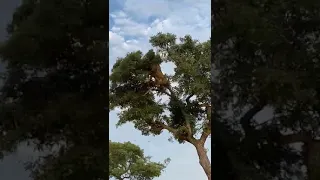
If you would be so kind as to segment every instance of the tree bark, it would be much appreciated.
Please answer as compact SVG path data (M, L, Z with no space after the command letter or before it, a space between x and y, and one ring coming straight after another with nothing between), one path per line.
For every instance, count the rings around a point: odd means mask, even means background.
M288 144L292 143L303 142L304 144L305 149L303 149L304 153L304 163L307 167L307 172L308 180L319 180L320 178L320 171L319 173L320 165L320 141L312 139L311 135L309 134L305 134L301 133L299 134L295 134L282 136L280 139L283 144Z
M211 164L209 158L208 158L206 150L203 143L198 143L194 144L196 148L199 159L199 162L206 174L208 178L208 180L211 180Z
M308 178L310 180L319 180L320 176L319 167L320 169L320 142L318 141L313 141L313 142L308 144L307 147L307 156L305 160L306 162Z
M304 157L304 162L307 167L307 175L309 180L319 180L320 178L320 172L318 171L320 168L320 141L312 139L312 138L311 134L307 133L296 133L298 134L283 135L279 137L279 142L282 144L289 144L299 142L303 142L306 146ZM262 101L245 113L245 115L240 119L240 123L245 132L245 136L250 136L250 132L254 129L253 128L250 124L253 117L254 116L264 108L267 103Z

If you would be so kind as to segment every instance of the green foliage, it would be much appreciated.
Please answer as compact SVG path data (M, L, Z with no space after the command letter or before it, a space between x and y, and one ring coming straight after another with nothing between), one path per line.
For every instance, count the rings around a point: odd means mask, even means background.
M150 180L160 176L162 172L168 163L169 159L166 160L164 164L160 163L151 162L149 157L145 157L142 149L135 145L129 142L121 143L113 142L109 141L109 178L115 178L119 180L125 179L134 180Z
M213 70L220 72L215 78L213 84L215 114L216 120L213 124L214 129L212 137L216 137L213 142L225 148L216 153L229 151L237 155L232 158L228 157L230 163L235 159L261 172L263 176L268 179L275 176L279 179L292 179L293 174L302 179L297 170L293 168L293 164L302 165L298 162L302 158L286 144L279 144L279 139L283 136L283 132L295 134L302 132L312 132L314 138L319 135L318 117L319 113L319 73L319 45L320 3L312 0L302 1L231 1L219 1L214 4L215 8L212 29L214 38L212 39L213 61L217 68ZM266 123L260 121L253 116L266 107L271 108L274 112ZM230 165L223 168L217 166L216 173L232 171L235 175L241 169L232 169ZM259 110L246 118L242 118L250 108ZM250 170L243 174L243 180L251 176ZM221 163L226 162L226 158L216 162L213 157L213 162ZM240 134L241 139L232 138ZM246 132L239 131L239 126ZM232 112L228 117L223 115ZM227 130L230 135L222 132ZM282 167L285 161L287 167ZM224 126L217 126L223 122ZM218 135L223 133L225 137ZM311 179L318 179L318 176ZM283 172L287 173L284 177Z
M210 103L210 41L201 43L191 38L191 36L186 36L180 39L180 43L176 43L176 36L169 33L167 34L159 33L149 39L151 44L160 51L166 53L167 57L162 58L152 50L149 50L144 56L140 51L127 54L124 58L120 58L114 65L110 76L111 86L109 97L110 97L110 109L119 106L124 109L119 115L120 120L117 125L121 125L127 122L133 122L136 128L146 135L153 134L160 134L163 129L169 130L170 128L177 129L176 122L188 120L194 124L195 122L204 123L205 116L205 112L201 110L199 104L206 103ZM145 85L147 78L149 65L162 62L172 62L176 65L175 69L175 73L172 77L166 76L173 82L177 82L179 86L170 88L170 92L164 92L159 89L151 89ZM170 95L170 104L156 101L154 96L150 91L154 92L160 96L166 95ZM188 96L197 96L196 100L192 101L192 107L186 106L187 102L183 99ZM195 125L192 125L192 136L197 132ZM177 140L184 142L183 138L177 136ZM185 112L179 114L178 111Z
M159 48L167 50L168 48L176 43L175 40L176 42L176 35L169 33L166 34L162 33L158 33L157 35L150 38L150 43L151 43L153 47L159 47Z
M108 172L106 166L108 166L108 159L106 158L108 154L108 148L106 143L106 146L100 149L94 149L90 147L84 146L75 146L70 149L66 149L63 145L60 149L58 153L54 155L50 155L40 159L35 162L26 164L26 168L33 171L31 178L35 179L44 180L54 180L59 179L63 180L72 179L97 179L101 178L106 179L108 178Z
M106 139L109 126L107 121L108 113L104 108L108 106L107 101L108 77L107 44L108 34L106 17L108 16L108 6L107 1L98 0L85 2L74 0L59 1L55 0L25 0L16 10L8 27L9 39L1 44L0 51L0 56L4 62L8 64L7 71L7 76L3 87L0 108L0 152L14 152L18 144L23 141L32 140L41 151L46 147L49 149L65 143L65 148L60 149L59 153L51 152L33 164L28 166L33 173L34 179L44 180L53 179L107 179L107 168L106 151L108 144Z
M164 129L172 134L174 139L180 143L189 142L199 149L205 150L203 146L208 137L211 133L210 124L211 119L208 118L206 111L201 109L204 104L211 104L210 89L210 56L211 50L209 41L201 43L193 39L188 35L180 39L180 43L176 43L176 36L169 33L167 34L159 33L149 39L154 48L158 49L157 54L150 49L144 56L140 51L127 54L127 56L118 60L113 67L110 77L111 85L109 92L110 109L121 106L122 110L119 114L118 126L129 122L133 122L135 128L141 131L143 135L160 135ZM171 76L165 75L169 82L169 87L162 87L150 86L148 80L150 65L161 64L161 62L172 62L177 66L174 68L175 74ZM210 162L205 153L199 153L200 162L206 173L210 180L211 176ZM156 96L162 98L167 96L169 103L160 100L156 100ZM201 139L195 137L196 134L202 134ZM172 86L175 82L179 86ZM196 97L192 101L190 97Z

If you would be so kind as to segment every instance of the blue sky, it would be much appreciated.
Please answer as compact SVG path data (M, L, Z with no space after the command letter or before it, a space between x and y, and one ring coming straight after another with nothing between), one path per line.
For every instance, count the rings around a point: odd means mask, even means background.
M124 57L126 53L138 50L145 52L151 48L149 42L149 37L159 32L168 32L173 33L180 37L189 34L194 38L204 42L210 38L210 1L208 0L111 0L109 6L110 10L109 21L110 19L109 40L110 67L111 69L117 57ZM186 180L207 179L199 163L195 148L189 144L179 144L176 142L169 142L170 134L165 132L158 136L142 136L140 131L134 129L133 124L126 124L118 128L114 127L118 120L117 110L109 113L110 125L110 139L113 141L122 142L129 141L140 146L144 150L146 155L151 156L153 161L162 161L166 158L171 158L171 162L162 175L156 180L182 179ZM173 73L173 64L162 65L164 73ZM210 139L207 140L206 146L210 151ZM209 150L208 154L211 159L211 153Z

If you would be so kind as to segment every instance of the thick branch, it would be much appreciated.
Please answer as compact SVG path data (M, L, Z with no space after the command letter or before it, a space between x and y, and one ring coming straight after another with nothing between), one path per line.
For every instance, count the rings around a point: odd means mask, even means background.
M190 121L186 121L186 128L187 126L189 137L192 133L192 128L189 122Z
M180 101L179 98L178 98L170 85L170 83L168 79L169 84L166 88L168 89L170 93L166 92L164 88L156 89L156 91L161 92L169 96L169 98L174 98L178 101ZM190 123L187 119L187 113L185 112L184 107L180 106L182 112L185 120L186 126L188 130L188 134L191 135L192 135L192 128ZM164 125L163 128L168 130L168 131L172 132L172 127L171 129L171 130L170 130L166 128L170 128L170 127L163 124ZM192 96L189 98L190 99Z
M207 128L206 127L203 131L201 136L199 140L201 144L204 144L206 141L208 137L211 133L211 129Z
M310 143L312 140L311 134L309 133L300 133L296 134L284 135L279 138L279 142L282 144L288 144L300 142L306 143Z
M263 102L262 102L260 103L259 103L252 108L244 114L244 116L240 118L240 123L246 134L251 132L250 131L254 128L252 127L251 126L251 121L253 117L265 107L267 103Z
M169 131L170 133L175 134L176 134L177 131L175 131L177 130L169 126L164 124L165 123L160 122L156 122L156 125L162 127L160 128L165 129Z
M169 97L173 96L171 94L161 89L157 89L159 88L155 89L157 91L165 94L169 96Z
M190 94L186 99L186 103L189 105L190 104L190 100L194 95L195 94Z
M156 122L156 125L160 126L162 129L165 129L169 131L169 132L175 136L177 135L177 130L169 126L164 124L165 123L160 122ZM184 140L193 144L196 140L192 135L192 134L189 133L187 138L186 136L185 139L181 139Z
M211 113L212 113L211 109L211 105L207 105L206 107L207 115L207 120L204 125L203 132L199 140L204 144L207 138L211 133L211 116L212 118Z
M121 180L123 180L127 177L122 178L121 176L117 177L115 176L116 179Z

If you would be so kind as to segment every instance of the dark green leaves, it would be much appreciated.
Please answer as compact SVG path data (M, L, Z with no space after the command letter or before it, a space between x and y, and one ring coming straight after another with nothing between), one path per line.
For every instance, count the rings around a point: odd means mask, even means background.
M120 107L124 109L119 115L120 119L117 125L121 125L127 122L133 122L136 128L146 135L151 134L160 134L165 125L176 128L176 124L185 125L186 118L192 124L193 134L198 131L193 124L198 120L202 123L203 118L199 118L197 113L189 111L191 109L199 109L199 104L204 103L210 103L210 56L211 48L209 41L201 43L193 39L188 35L180 39L181 43L177 44L175 35L159 33L149 39L153 46L159 48L161 53L166 53L167 57L160 58L160 53L149 50L144 56L140 51L128 53L124 58L119 58L113 67L110 77L111 85L109 97L110 99L110 108ZM148 80L149 66L152 64L162 63L163 61L175 63L175 74L169 80L171 84L178 83L179 85L175 87L171 87L173 91L169 92L164 92L158 89L148 87ZM164 98L174 99L177 103L174 105L163 102L157 101L153 94L161 95ZM197 96L195 103L190 105L195 107L185 107L185 97L190 95ZM205 112L198 111L203 117ZM184 111L187 113L176 113L179 111ZM183 97L178 99L175 97Z
M50 153L31 169L35 179L41 180L60 179L107 179L107 168L108 164L106 152L108 147L107 136L109 126L107 121L109 113L103 108L108 106L108 81L107 41L108 35L106 18L108 11L107 1L86 1L68 0L64 1L56 0L25 0L16 11L8 29L10 36L5 42L1 42L0 53L1 58L8 64L7 78L2 89L2 99L0 111L1 122L0 127L1 131L0 152L14 151L18 143L32 139L41 152L45 147L50 148L62 144L66 145L58 154Z
M293 174L291 165L297 163L298 156L290 149L283 145L274 145L276 140L281 138L283 132L295 134L299 132L306 132L310 131L318 135L318 125L315 125L319 114L319 96L319 86L318 82L319 52L318 40L319 34L319 3L315 3L314 7L309 6L315 1L254 1L233 0L229 1L215 1L214 5L220 16L215 15L218 20L213 29L212 45L213 51L213 61L216 66L217 75L214 90L217 108L223 107L215 117L233 126L239 126L239 120L248 112L261 104L267 104L261 109L266 111L254 114L247 122L240 124L246 133L239 131L234 127L234 131L243 134L240 144L235 143L232 151L236 151L238 157L230 158L231 161L245 155L243 161L249 164L254 168L258 165L260 170L266 178L272 176L281 179L292 179L291 175ZM232 146L227 138L223 137L213 143L223 143L228 146ZM216 137L224 131L217 129L212 136ZM289 168L281 167L284 160ZM244 173L244 177L251 177L251 174ZM286 172L288 176L282 176L282 170ZM264 145L255 145L265 141ZM272 111L265 115L267 110ZM247 154L251 149L252 153ZM230 117L225 117L226 113ZM266 117L258 116L262 114ZM296 176L300 174L295 172Z

